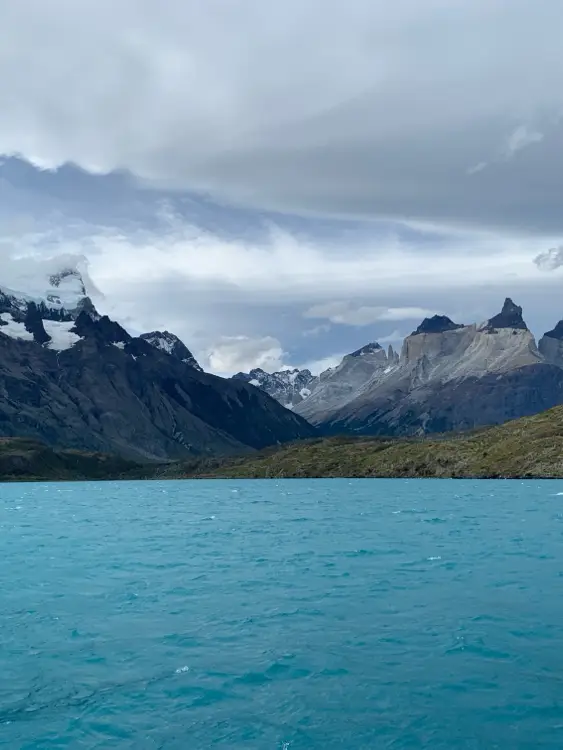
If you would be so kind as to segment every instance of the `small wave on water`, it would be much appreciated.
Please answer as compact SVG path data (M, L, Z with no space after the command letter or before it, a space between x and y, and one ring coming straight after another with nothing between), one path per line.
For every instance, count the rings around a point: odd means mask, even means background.
M100 702L109 696L121 691L140 688L144 691L160 682L168 680L171 675L177 675L189 672L189 667L185 666L173 671L162 672L149 678L141 677L128 680L103 682L92 688L86 686L69 688L68 690L61 690L59 685L55 688L46 683L35 686L23 699L12 705L0 705L0 724L11 724L17 721L37 719L45 713L56 712L69 708L75 709L84 708L96 702Z

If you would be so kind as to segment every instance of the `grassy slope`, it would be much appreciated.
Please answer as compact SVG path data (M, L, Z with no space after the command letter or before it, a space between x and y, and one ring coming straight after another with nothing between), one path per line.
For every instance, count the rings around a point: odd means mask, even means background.
M251 456L222 462L174 466L167 469L163 476L190 477L344 477L563 477L563 405L534 416L512 421L500 426L466 434L416 440L353 438L336 438L302 441L255 454Z
M563 477L563 405L540 414L469 434L447 435L432 438L416 439L352 438L348 437L306 440L234 459L208 459L160 467L152 465L143 466L115 456L71 450L52 449L33 439L0 438L0 481L23 480L54 480L210 477L246 478L273 477Z
M154 469L147 469L133 462L114 456L97 453L69 450L52 449L33 439L17 438L0 438L0 481L67 480L96 479L112 479L141 477L148 473L152 473Z

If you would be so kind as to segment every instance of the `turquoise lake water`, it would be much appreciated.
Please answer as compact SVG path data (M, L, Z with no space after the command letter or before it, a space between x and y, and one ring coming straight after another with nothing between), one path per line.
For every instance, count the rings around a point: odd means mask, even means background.
M250 481L150 482L0 485L0 747L12 750L119 748L141 750L200 750L217 747L250 750L358 749L507 750L563 748L563 482L419 480Z

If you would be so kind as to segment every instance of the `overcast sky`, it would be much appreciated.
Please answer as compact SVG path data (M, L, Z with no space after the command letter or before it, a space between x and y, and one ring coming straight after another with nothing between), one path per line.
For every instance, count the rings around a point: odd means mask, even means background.
M540 334L563 316L563 44L563 4L558 0L309 0L79 0L3 0L0 11L0 273L14 258L63 254L88 258L90 276L103 295L97 304L134 331L165 327L181 336L206 368L225 373L257 366L312 365L316 370L372 339L396 345L429 313L446 313L459 322L479 321L496 313L507 295L523 306L529 325Z

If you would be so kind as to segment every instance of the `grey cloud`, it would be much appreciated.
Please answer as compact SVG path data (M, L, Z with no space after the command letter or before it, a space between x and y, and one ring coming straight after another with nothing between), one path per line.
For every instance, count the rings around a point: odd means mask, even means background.
M389 343L390 344L397 344L402 342L406 336L406 334L404 334L395 329L390 333L379 337L378 341L381 345Z
M517 152L535 143L538 143L542 141L544 137L543 133L529 129L526 125L521 125L510 135L504 149L504 156L508 159L514 157Z
M539 269L543 271L554 271L563 265L563 244L541 253L534 258L534 262Z
M321 324L309 329L305 329L302 333L303 337L317 336L324 333L328 333L331 329L331 324Z
M499 149L497 154L487 161L482 161L471 167L466 172L470 175L477 174L496 162L508 161L514 157L519 151L543 140L544 134L529 128L527 125L520 125L507 137L501 149Z
M46 168L72 161L95 173L122 169L153 185L200 191L250 206L337 216L396 217L481 226L517 226L526 231L544 233L563 231L559 200L563 185L560 81L563 53L560 41L563 8L559 0L507 0L454 3L443 0L359 0L347 5L337 0L288 0L282 4L252 0L236 6L226 0L171 0L158 6L148 0L84 0L80 2L22 0L0 4L0 152L18 153ZM503 142L510 158L496 161L494 156ZM467 174L468 168L487 162L489 167Z
M348 302L342 301L332 301L313 306L304 312L303 317L317 319L326 319L336 324L355 326L366 326L381 321L391 321L414 320L435 315L435 311L417 307L387 307L367 305L355 306Z

